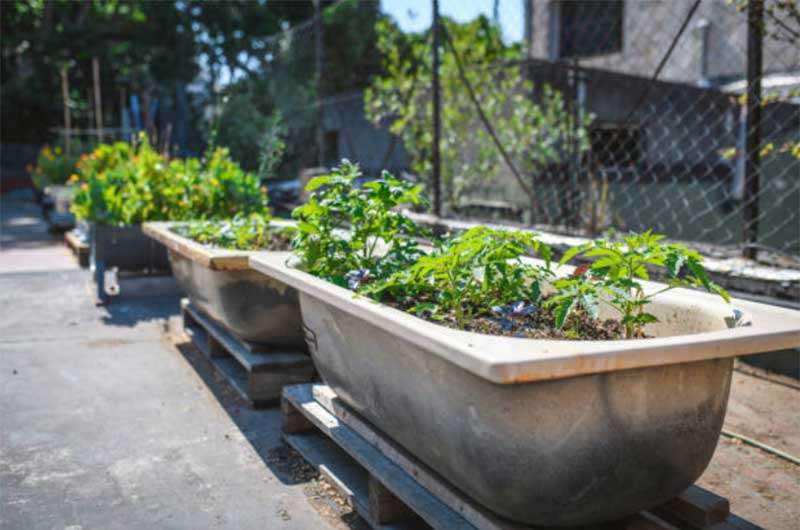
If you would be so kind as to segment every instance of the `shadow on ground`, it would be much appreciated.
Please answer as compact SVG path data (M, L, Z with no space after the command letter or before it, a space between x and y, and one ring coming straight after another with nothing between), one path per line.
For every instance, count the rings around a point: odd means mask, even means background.
M281 416L279 404L265 408L254 409L219 376L211 363L188 341L176 343L175 347L195 371L218 402L237 426L242 434L249 442L264 463L281 482L287 485L314 484L318 476L317 470L306 463L304 459L281 439ZM356 530L366 530L370 527L352 510L341 514L341 507L326 499L324 493L307 490L307 494L316 508L330 517L335 517L340 525Z
M113 299L104 305L101 319L103 323L111 326L132 327L144 322L163 320L176 316L180 313L180 297L176 295L165 295L163 296L131 297L120 299Z

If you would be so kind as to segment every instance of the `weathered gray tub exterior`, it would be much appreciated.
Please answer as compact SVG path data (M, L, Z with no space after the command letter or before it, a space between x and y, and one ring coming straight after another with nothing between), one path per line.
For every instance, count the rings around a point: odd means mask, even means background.
M298 289L309 349L322 379L350 406L463 492L503 517L529 524L547 526L575 526L619 518L662 503L680 493L701 475L713 454L723 422L730 389L733 355L780 348L800 341L800 320L797 313L741 301L753 323L749 328L725 329L724 317L731 309L702 292L664 294L665 303L654 309L664 323L658 338L633 341L546 341L487 336L445 328L370 301L285 265L285 261L263 255L251 258L251 266Z
M530 384L500 385L476 376L441 359L400 338L313 297L301 293L301 306L309 333L311 354L322 378L346 403L471 497L507 518L537 525L578 525L618 518L667 501L692 484L702 474L713 454L724 419L731 380L732 358L604 373Z
M271 347L284 347L303 352L307 351L302 331L298 294L296 290L282 282L251 270L248 266L248 255L253 252L216 248L201 244L179 235L173 229L182 223L151 222L143 224L145 233L166 247L176 282L196 308L225 327L239 338L249 343ZM275 220L271 223L278 227L291 227L294 223L287 221Z
M194 305L207 315L223 325L244 341L261 345L286 347L306 352L301 323L301 317L297 291L283 283L251 270L212 270L170 249L169 256L175 280Z

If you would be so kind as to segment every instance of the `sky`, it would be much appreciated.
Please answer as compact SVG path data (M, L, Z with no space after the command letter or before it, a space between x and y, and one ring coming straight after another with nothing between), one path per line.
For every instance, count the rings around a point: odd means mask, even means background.
M381 0L382 11L392 16L404 31L421 31L430 27L432 15L432 0ZM491 18L493 13L494 0L439 0L440 14L449 16L460 22L471 20L481 13ZM507 42L520 41L523 36L523 0L499 0L499 19L504 38Z

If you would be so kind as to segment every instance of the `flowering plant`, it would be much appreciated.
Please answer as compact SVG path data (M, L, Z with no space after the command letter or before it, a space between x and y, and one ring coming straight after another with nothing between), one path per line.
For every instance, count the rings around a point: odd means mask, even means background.
M204 159L189 158L169 161L152 148L145 135L141 135L135 146L122 142L100 146L88 156L79 161L77 178L73 179L77 187L72 209L78 218L97 223L119 225L135 224L155 220L217 219L231 217L235 214L263 213L267 208L267 195L255 176L242 170L237 163L230 159L227 149L219 148L207 154Z

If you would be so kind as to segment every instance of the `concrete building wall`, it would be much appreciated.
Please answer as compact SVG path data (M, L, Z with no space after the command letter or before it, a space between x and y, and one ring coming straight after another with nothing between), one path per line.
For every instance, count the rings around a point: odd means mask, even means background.
M661 80L689 83L700 83L704 77L713 80L744 77L746 68L747 30L745 14L737 11L723 0L704 0L699 5L690 23L660 75ZM648 77L652 75L681 26L692 5L693 0L625 0L623 6L623 24L622 49L617 52L579 59L583 66ZM559 60L557 33L562 30L559 26L560 0L533 1L531 41L531 51L534 58ZM767 37L764 41L764 71L768 73L800 70L800 56L790 44ZM582 20L579 29L603 35L602 29L594 28L595 20Z
M393 140L393 135L384 128L376 127L368 121L364 112L363 95L362 90L333 96L325 103L323 121L328 140L336 144L335 149L331 146L326 146L330 155L329 163L334 163L343 158L359 163L365 174L374 175L385 169L397 174L408 170L410 161L400 139Z

